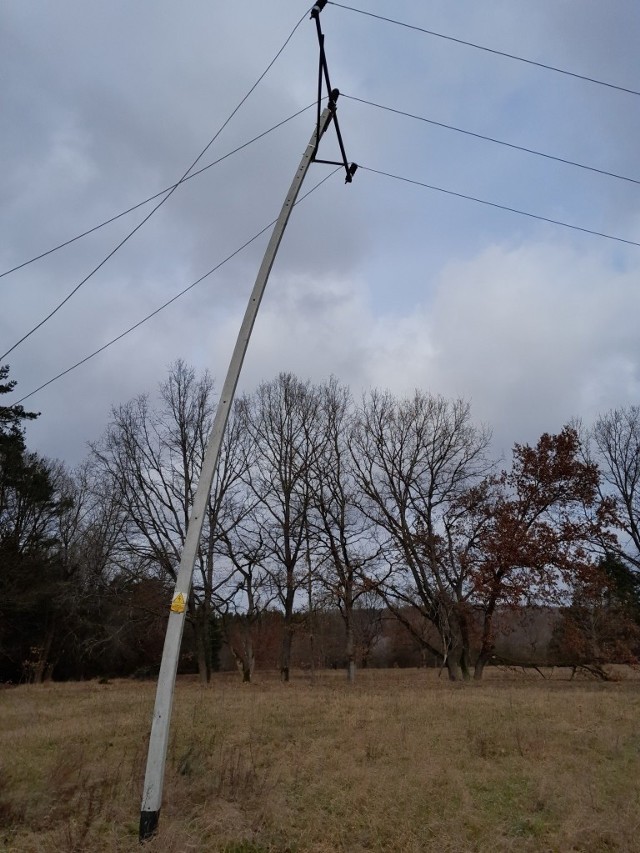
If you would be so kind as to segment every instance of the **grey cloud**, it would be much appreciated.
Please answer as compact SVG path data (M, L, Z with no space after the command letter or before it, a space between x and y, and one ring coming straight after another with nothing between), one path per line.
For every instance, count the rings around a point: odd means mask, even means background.
M334 372L357 389L377 384L404 392L414 385L471 397L479 416L497 425L498 440L507 446L565 418L634 399L638 391L638 351L633 324L639 253L362 172L348 188L337 175L295 211L279 255L247 358L243 388L286 368L319 380ZM74 234L175 180L251 85L305 9L295 0L275 0L270 4L155 3L34 2L3 7L0 71L8 84L3 94L1 264L9 265ZM322 13L333 83L345 92L613 170L635 174L640 113L635 99L377 22L328 5ZM24 393L118 333L217 263L276 215L314 122L311 111L182 188L61 312L8 359ZM470 194L633 238L638 235L637 189L374 111L344 98L338 106L349 159ZM75 459L103 427L110 404L156 387L171 360L181 357L222 377L266 237L136 333L30 401L44 415L30 430L30 439L49 454ZM591 0L492 1L434 5L398 0L391 15L431 29L624 83L638 80L637 5L628 0L609 7ZM1 282L0 342L13 341L87 273L143 215L143 210ZM313 24L305 20L283 56L206 157L211 160L310 102L315 94L317 59ZM307 178L306 190L328 169L316 166ZM366 7L389 16L389 5L376 0ZM509 288L520 280L520 298Z

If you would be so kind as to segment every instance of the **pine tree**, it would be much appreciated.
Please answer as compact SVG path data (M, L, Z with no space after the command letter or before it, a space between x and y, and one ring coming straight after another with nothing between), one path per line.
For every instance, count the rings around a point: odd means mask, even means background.
M0 680L39 679L43 677L53 638L60 574L51 522L59 513L60 503L52 477L51 465L36 454L28 452L24 437L24 422L35 419L38 415L27 411L19 404L0 406L0 581L4 590L0 602ZM0 369L0 394L10 393L15 387L15 380L7 381L9 367L3 365Z

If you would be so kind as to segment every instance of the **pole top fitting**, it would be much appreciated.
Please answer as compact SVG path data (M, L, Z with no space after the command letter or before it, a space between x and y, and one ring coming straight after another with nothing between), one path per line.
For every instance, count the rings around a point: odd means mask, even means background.
M351 183L354 175L358 168L358 164L352 162L349 166L345 179L345 183Z
M340 94L340 92L337 88L331 89L329 100L329 108L334 109Z
M320 13L324 8L329 0L318 0L314 5L311 10L311 18L318 18Z

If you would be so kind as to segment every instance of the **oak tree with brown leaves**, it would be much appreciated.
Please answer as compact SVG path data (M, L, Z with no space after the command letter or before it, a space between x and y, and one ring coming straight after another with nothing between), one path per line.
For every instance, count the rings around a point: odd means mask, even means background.
M604 582L598 548L603 542L614 541L610 526L615 522L613 500L599 496L600 473L597 466L582 457L578 432L566 426L558 435L543 434L535 446L515 444L511 470L484 484L482 499L473 490L466 496L470 515L476 519L477 539L469 555L474 604L479 611L481 624L480 649L475 668L475 678L481 678L485 666L495 652L494 618L498 607L520 607L530 605L563 605L578 587L583 597L600 595Z

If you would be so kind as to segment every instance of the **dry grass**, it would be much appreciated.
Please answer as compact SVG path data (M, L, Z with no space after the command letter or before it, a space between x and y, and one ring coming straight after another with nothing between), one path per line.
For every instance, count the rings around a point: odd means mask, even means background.
M207 690L190 681L180 681L177 691L159 835L143 849L150 852L221 851L228 853L363 851L493 851L640 851L640 681L611 684L515 677L466 686L450 685L430 671L360 672L357 686L349 690L340 673L321 673L313 686L302 676L287 686L262 673L255 685L243 685L233 677L220 675ZM38 853L136 850L143 771L155 685L117 682L15 688L0 691L0 849Z

